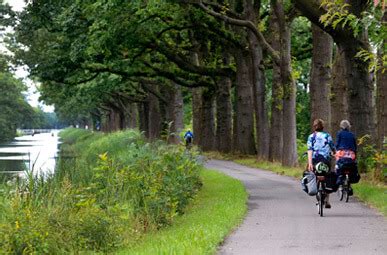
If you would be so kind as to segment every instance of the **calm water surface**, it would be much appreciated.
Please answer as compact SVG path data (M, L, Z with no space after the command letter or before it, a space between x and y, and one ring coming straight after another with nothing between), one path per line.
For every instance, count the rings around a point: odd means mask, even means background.
M12 142L0 144L0 175L16 173L20 174L27 169L32 170L34 174L46 174L53 173L55 169L55 163L60 143L58 135L59 130L54 130L50 133L45 133L32 135L28 135L15 138Z

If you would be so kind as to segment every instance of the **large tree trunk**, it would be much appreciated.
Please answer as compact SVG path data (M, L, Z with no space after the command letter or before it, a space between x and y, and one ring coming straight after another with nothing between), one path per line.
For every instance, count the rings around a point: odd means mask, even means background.
M232 115L231 92L231 80L228 78L221 78L218 84L217 88L216 107L217 105L216 116L217 116L216 143L217 150L227 153L231 151L232 145ZM227 60L224 62L228 62Z
M311 124L316 119L322 119L326 122L325 129L331 133L330 122L330 103L329 99L330 93L331 73L333 46L333 41L331 37L317 26L312 24L313 43L312 62L311 70L310 87L311 115Z
M133 129L137 128L138 116L138 108L136 103L132 103L129 105L128 112L128 120L127 127L131 129Z
M193 131L194 137L193 141L195 145L200 145L201 141L202 118L202 94L203 88L198 87L200 88L195 88L191 89L192 93L192 113ZM200 62L199 61L199 57L197 53L192 53L191 58L193 64L199 66Z
M107 123L108 127L107 130L108 132L112 132L120 130L121 120L121 116L119 112L112 107L108 113L107 116Z
M160 136L162 124L161 122L162 118L161 116L159 99L154 95L150 93L149 93L148 97L149 107L149 135L149 139L153 140L159 138Z
M268 114L266 104L266 100L265 79L263 69L263 62L262 47L253 31L248 31L247 35L252 57L252 66L250 71L253 75L253 99L255 118L256 139L257 151L257 158L263 160L267 160L269 155L269 131ZM255 3L253 0L247 0L245 6L247 19L255 24L259 21L259 14L260 4Z
M202 120L202 92L203 88L193 88L192 91L192 112L193 130L194 138L193 142L197 145L201 145L201 140Z
M181 132L184 128L184 104L183 100L182 91L181 87L179 85L175 85L175 91L174 98L173 103L174 101L174 123L176 132Z
M352 41L347 41L345 42L338 42L338 51L342 52L343 56L344 70L345 71L342 75L347 82L348 88L348 107L349 119L352 124L352 131L359 137L368 134L374 137L375 133L375 114L373 104L373 99L372 95L373 91L373 85L371 75L368 71L368 63L364 63L364 62L355 57L362 46L357 43Z
M333 65L333 73L330 99L331 105L331 127L332 133L334 140L336 137L336 133L335 131L339 130L340 121L344 119L348 119L348 98L347 94L348 94L347 88L348 88L347 82L348 82L346 78L343 74L345 73L344 52L338 47L336 49L335 59Z
M266 98L265 79L263 70L261 69L263 58L262 53L262 49L255 35L249 32L249 41L251 50L252 58L252 65L251 71L253 74L253 80L254 84L253 89L253 100L255 112L256 130L257 157L260 159L267 160L269 155L269 127L267 111L266 104Z
M275 161L282 162L283 133L283 118L282 114L283 104L282 97L283 99L282 90L283 92L281 78L280 66L273 61L273 66L272 99L271 108L270 131L269 160L273 162ZM270 21L271 35L271 44L272 48L279 52L281 47L280 40L280 34L278 20L275 15L271 15Z
M237 49L235 56L237 70L236 85L236 106L234 132L234 151L245 154L255 154L255 149L253 129L254 122L253 119L253 101L252 97L253 93L253 74L249 72L249 68L251 64L252 59L251 58L250 52L243 51L242 49Z
M215 130L214 107L214 92L208 88L207 88L203 90L202 107L202 114L201 118L202 128L200 132L201 139L200 143L200 147L205 151L209 151L214 149L215 135Z
M140 131L144 132L145 137L149 138L149 102L146 102L139 104L138 111L139 109Z
M179 135L183 128L183 99L181 93L181 87L175 84L174 87L165 89L164 95L168 102L165 108L165 122L168 134L168 142L171 143L176 143L176 144L180 142L180 137Z
M377 73L376 82L377 80L377 144L380 151L384 150L383 143L385 142L387 134L387 71L386 66L383 66L383 61L382 57L386 55L386 46L387 40L384 40L382 45L378 52L378 57L380 68ZM385 11L382 21L385 25L387 21L387 15Z
M283 137L282 164L285 166L293 166L297 165L298 158L297 153L296 121L296 85L292 75L290 44L291 44L290 24L286 20L282 1L277 0L274 6L279 23L281 48L280 54L281 62L280 61L281 78L283 89Z

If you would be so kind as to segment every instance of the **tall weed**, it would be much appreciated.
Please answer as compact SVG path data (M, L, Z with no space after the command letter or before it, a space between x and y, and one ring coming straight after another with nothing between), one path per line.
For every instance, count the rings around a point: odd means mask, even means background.
M45 254L61 254L93 251L108 252L139 239L146 231L158 229L173 222L174 218L183 212L201 186L199 175L201 168L191 153L187 154L183 147L171 146L161 142L149 144L138 131L119 132L105 135L77 129L69 129L61 133L62 140L61 155L55 175L44 178L29 176L28 180L1 189L0 196L3 211L0 216L0 253L22 254L26 253Z

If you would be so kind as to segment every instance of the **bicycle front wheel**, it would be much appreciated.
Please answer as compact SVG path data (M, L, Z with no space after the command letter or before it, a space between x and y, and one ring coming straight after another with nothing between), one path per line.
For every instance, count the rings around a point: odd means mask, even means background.
M347 203L349 200L349 187L346 188L345 197L345 202Z

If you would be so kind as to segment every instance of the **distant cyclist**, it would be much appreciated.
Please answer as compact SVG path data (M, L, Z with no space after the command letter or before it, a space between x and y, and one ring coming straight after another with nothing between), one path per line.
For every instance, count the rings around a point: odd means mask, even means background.
M342 120L340 123L341 130L337 133L336 140L336 147L337 151L336 156L336 173L338 176L338 184L343 184L343 179L342 170L344 166L351 166L351 176L355 177L359 176L358 174L356 158L357 147L355 135L349 130L351 126L349 120ZM354 192L350 189L350 195Z
M186 144L187 147L191 146L193 140L193 136L194 137L192 132L189 130L185 133L184 137Z
M314 132L308 137L307 145L308 149L308 171L314 171L314 167L317 163L322 162L330 167L331 161L331 154L335 152L335 147L332 138L328 133L323 131L324 129L324 122L320 119L316 119L313 123L313 128ZM331 208L329 201L329 194L327 194L325 204L325 208Z

